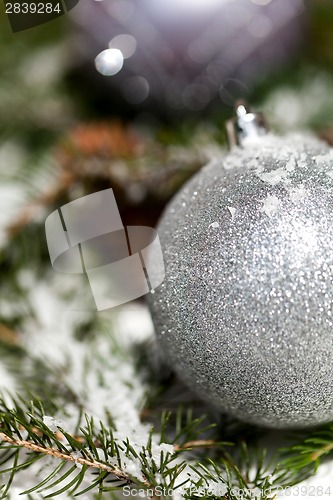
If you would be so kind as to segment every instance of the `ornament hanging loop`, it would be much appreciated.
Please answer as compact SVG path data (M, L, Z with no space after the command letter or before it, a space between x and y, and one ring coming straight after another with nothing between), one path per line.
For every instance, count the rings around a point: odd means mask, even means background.
M256 140L267 133L269 129L265 119L261 112L252 112L246 102L242 100L236 102L235 107L235 111L236 117L231 119L226 122L226 130L229 147L230 149L233 147L238 145L243 146L249 141Z

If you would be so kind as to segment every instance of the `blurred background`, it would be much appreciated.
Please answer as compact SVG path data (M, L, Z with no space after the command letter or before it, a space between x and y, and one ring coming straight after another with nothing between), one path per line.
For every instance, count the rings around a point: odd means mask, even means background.
M143 0L82 0L67 13L47 23L14 32L1 4L0 111L0 235L2 272L7 272L14 262L29 261L33 267L48 258L43 223L53 208L82 195L109 187L114 189L124 224L155 225L166 203L183 182L210 159L225 150L224 120L230 116L236 99L246 97L255 108L263 110L273 130L282 133L297 129L309 129L333 144L333 4L330 0Z

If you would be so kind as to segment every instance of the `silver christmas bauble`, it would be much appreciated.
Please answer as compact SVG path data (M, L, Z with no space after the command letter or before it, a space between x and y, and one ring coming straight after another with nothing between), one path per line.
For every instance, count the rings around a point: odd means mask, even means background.
M149 298L152 315L158 337L168 360L180 377L202 397L225 412L239 419L268 427L287 428L310 426L333 420L333 149L309 135L291 135L282 138L269 134L241 147L236 147L225 157L215 159L190 180L167 207L158 228L165 261L166 280Z

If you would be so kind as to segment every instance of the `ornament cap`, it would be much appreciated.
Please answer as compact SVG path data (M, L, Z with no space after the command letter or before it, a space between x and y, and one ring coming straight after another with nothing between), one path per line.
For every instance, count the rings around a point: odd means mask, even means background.
M229 147L231 148L238 145L243 146L248 142L254 139L257 139L267 133L269 129L263 114L260 112L252 112L246 101L240 100L235 103L235 112L236 116L226 122L226 130Z

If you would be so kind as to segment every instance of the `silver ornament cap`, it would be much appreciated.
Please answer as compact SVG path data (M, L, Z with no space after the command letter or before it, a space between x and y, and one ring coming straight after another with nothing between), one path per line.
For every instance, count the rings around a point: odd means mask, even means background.
M243 107L229 127L234 139L230 153L213 160L189 181L168 205L158 227L165 262L166 276L164 283L148 299L158 339L169 363L183 380L204 399L224 412L242 420L273 428L302 428L333 420L333 150L309 134L296 134L279 137L266 131L263 120Z
M241 100L236 103L235 108L236 117L231 119L226 122L226 128L227 138L230 148L239 145L244 146L248 142L254 139L257 139L264 135L268 132L268 125L262 113L260 112L252 112L249 108L249 104L245 101Z

